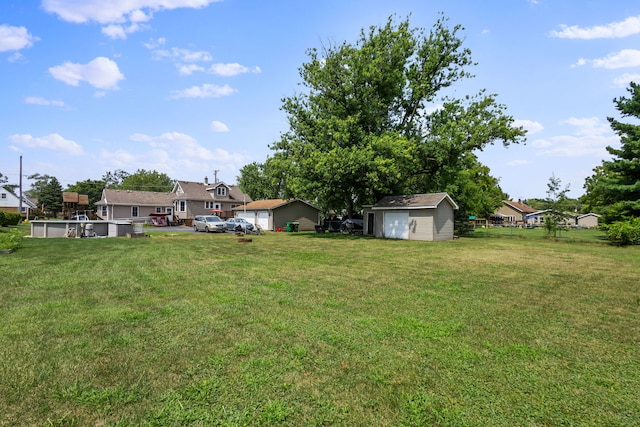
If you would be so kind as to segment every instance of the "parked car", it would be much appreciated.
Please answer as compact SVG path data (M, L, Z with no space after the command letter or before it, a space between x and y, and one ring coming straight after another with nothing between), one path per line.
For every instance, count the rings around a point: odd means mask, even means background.
M364 226L364 221L361 219L347 219L342 222L340 226L340 230L342 233L357 234L362 234Z
M217 232L226 232L225 222L219 217L214 215L197 215L194 219L193 223L194 231Z
M87 215L83 214L79 214L77 215L73 215L71 218L71 220L76 221L89 221L89 217Z
M243 218L230 218L225 221L227 231L228 230L233 231L250 232L254 230L254 225L248 222Z

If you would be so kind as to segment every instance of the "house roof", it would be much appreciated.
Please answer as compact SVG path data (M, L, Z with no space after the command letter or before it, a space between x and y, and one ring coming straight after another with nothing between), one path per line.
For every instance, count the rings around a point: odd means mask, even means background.
M520 212L524 214L529 214L534 213L537 211L535 209L521 202L517 202L508 200L504 200L503 203Z
M20 199L21 198L17 195L10 189L6 187L2 186L0 189L5 190L9 196L16 202L15 207L18 207ZM35 201L29 198L23 192L22 199L22 200L25 205L25 207L35 208L37 207L36 202L38 201ZM4 205L5 207L9 206L13 207L14 206L8 205Z
M152 206L172 206L173 202L173 193L126 190L104 189L103 192L102 199L95 204L104 205L129 205Z
M587 214L583 214L577 217L577 219L581 219L589 216L593 216L599 218L601 215L594 213L585 213Z
M385 197L373 205L372 209L409 209L432 208L436 208L442 201L447 200L456 210L459 207L447 193L443 192L440 193L415 194L413 195L389 196Z
M266 199L264 200L259 200L250 202L245 205L234 208L234 210L271 210L296 202L298 202L306 204L317 210L321 210L313 205L300 199Z
M207 191L223 186L228 189L228 197L221 198L221 201L226 200L242 202L247 201L253 201L250 197L241 191L237 185L228 185L222 182L211 183L207 183L187 181L177 181L173 190L173 199L177 199L200 200L204 201L209 200L216 199L215 192Z

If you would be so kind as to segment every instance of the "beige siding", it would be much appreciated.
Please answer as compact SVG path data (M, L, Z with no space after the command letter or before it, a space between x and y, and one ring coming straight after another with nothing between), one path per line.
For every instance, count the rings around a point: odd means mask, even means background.
M319 222L319 212L314 208L302 202L294 202L273 210L273 221L272 225L274 230L280 228L286 231L286 222L299 222L298 229L300 231L314 231L316 226Z
M421 210L416 210L410 211L409 220L409 240L425 240L430 241L434 240L433 210L419 209Z
M589 215L578 219L578 225L582 227L591 228L598 227L598 217L593 215Z
M454 238L454 212L453 207L448 203L442 202L435 211L434 238L435 241L450 240Z

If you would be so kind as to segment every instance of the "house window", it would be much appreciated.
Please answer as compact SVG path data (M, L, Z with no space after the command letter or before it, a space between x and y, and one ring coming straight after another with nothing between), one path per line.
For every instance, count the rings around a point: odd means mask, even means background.
M205 209L215 209L215 205L213 201L205 201Z
M103 205L101 208L101 215L103 218L107 216L107 205Z
M139 210L138 206L132 206L131 211L131 217L136 217L140 216L138 214Z
M180 200L179 203L179 207L178 211L181 212L186 212L186 202L184 200Z
M162 208L160 207L156 207L155 210L156 213L162 213Z
M7 199L7 193L2 193L1 196L2 199Z
M217 186L216 192L217 196L226 196L227 194L227 190L225 187L221 186L220 186L218 188Z

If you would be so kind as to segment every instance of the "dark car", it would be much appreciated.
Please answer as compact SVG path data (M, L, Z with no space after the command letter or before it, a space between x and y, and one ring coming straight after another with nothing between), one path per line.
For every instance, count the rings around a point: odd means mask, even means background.
M361 219L347 219L342 222L340 226L340 230L342 233L355 234L362 234L364 226L364 221Z

